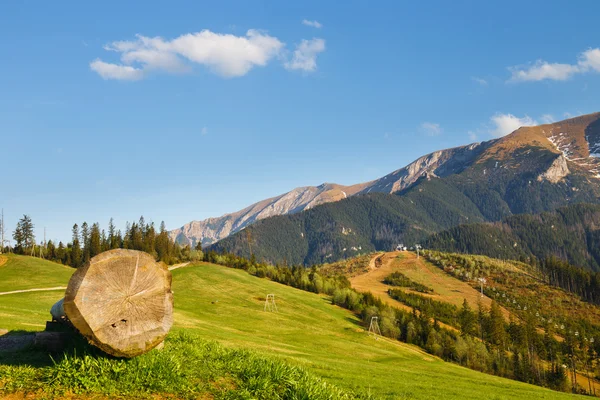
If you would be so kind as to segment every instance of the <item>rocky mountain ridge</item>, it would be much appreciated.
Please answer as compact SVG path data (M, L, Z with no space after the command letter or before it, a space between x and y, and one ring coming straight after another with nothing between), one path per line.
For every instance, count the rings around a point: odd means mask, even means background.
M600 178L600 122L600 112L555 123L531 127L523 127L502 138L434 152L419 158L408 165L374 181L348 186L327 183L317 186L300 187L281 195L255 203L244 209L224 216L191 222L178 229L171 231L171 237L183 244L196 245L200 240L204 246L210 245L231 235L258 221L274 216L293 214L311 209L319 205L335 202L357 195L372 193L398 193L411 187L423 176L444 178L460 174L465 170L470 182L483 180L493 182L507 175L530 171L535 173L534 180L556 184L565 180L572 173L582 174L588 178ZM534 148L538 157L531 157ZM573 191L580 190L574 186Z

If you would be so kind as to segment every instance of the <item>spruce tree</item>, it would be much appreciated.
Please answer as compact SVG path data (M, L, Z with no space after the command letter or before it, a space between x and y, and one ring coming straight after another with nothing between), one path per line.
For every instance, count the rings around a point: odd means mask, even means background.
M489 335L490 343L499 348L504 349L506 341L506 333L503 315L496 301L492 301L489 317Z
M99 224L94 222L90 231L89 248L89 258L93 257L101 253L102 250L101 245L101 240Z
M18 252L23 253L27 250L31 249L35 245L34 226L31 219L29 215L24 215L18 222L15 230L13 233L13 238L16 243L16 247Z
M462 334L465 336L475 335L476 316L471 309L465 298L463 301L462 307L459 314L459 322Z
M81 265L82 253L80 243L79 228L77 224L74 224L72 231L72 244L70 256L70 265L76 268Z
M87 263L90 259L90 234L89 227L87 223L88 222L83 222L82 226L81 227L81 244L83 247L83 263Z
M108 232L109 249L115 249L120 247L120 244L117 238L116 228L114 224L113 218L111 217L109 221Z

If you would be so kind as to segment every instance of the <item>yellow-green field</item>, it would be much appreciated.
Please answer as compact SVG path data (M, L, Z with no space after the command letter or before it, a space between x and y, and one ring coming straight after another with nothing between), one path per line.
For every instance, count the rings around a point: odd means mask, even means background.
M356 317L346 310L331 305L328 298L254 277L242 271L209 264L198 264L173 271L173 288L175 299L175 315L174 336L181 332L204 339L216 341L231 349L252 349L254 353L301 367L341 389L367 398L370 393L374 398L457 399L523 399L542 398L547 399L575 397L534 386L480 373L442 361L425 353L416 347L385 339L376 340L365 333ZM36 330L46 321L50 305L60 297L60 292L33 292L0 296L0 329L17 330ZM50 277L42 286L55 286L66 285L69 274L64 274L62 266L35 260L44 264ZM0 268L0 280L4 286L11 286L11 279L21 280L18 274L3 275L2 268L9 267L16 261L27 264L27 259L10 257L7 264ZM275 294L279 313L263 312L264 297L269 293ZM0 377L4 368L15 376L15 367L3 366L3 356L0 352ZM177 344L175 340L167 342L165 351ZM260 394L255 394L236 398L261 398ZM140 366L138 362L129 364L131 369ZM53 271L61 271L54 277Z

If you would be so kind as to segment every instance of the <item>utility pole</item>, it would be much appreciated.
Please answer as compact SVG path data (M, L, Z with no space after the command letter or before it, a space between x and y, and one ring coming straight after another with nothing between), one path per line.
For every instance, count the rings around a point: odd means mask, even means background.
M246 237L249 249L250 255L251 258L252 256L252 252L251 243L253 239L252 236L252 234L249 229L246 228Z
M44 239L42 244L40 247L40 258L44 258L44 253L46 249L46 227L44 227Z
M484 293L483 292L484 286L487 282L485 278L478 278L479 283L480 281L481 289L481 297L484 297Z

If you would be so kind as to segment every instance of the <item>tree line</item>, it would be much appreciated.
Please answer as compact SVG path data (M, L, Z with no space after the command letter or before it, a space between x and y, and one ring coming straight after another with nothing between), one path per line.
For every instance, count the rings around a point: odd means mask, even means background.
M551 285L559 287L578 296L585 301L593 304L600 305L600 272L589 271L572 265L565 261L556 257L551 256L538 263L534 257L531 264L538 267L545 280Z
M47 243L35 244L34 225L30 216L24 215L18 222L13 234L15 245L11 250L18 254L35 255L76 268L82 266L95 256L105 251L115 249L130 249L144 251L154 256L156 260L170 264L187 261L202 259L202 251L200 243L194 250L189 246L182 246L170 238L164 222L160 223L158 230L153 222L146 222L142 215L137 222L126 222L124 232L117 228L111 218L106 229L101 228L98 222L90 224L86 222L73 224L71 241L65 244L61 241L54 243L51 239Z

